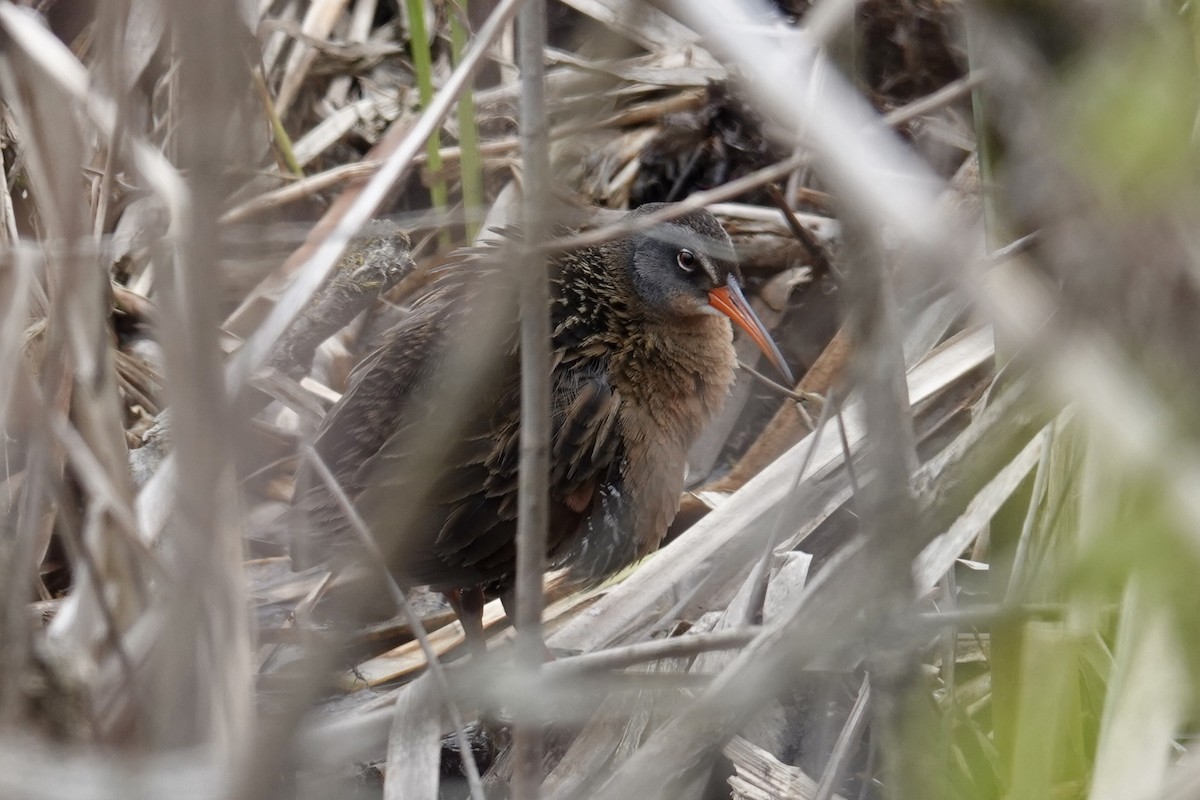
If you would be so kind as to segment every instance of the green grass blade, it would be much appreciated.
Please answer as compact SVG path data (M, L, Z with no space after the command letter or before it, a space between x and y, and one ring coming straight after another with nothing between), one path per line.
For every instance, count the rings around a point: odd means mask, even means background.
M457 108L459 131L461 185L464 206L467 221L466 226L468 240L473 239L478 231L477 213L484 204L482 166L475 115L475 107L472 88L468 87L460 97ZM456 9L452 9L450 27L452 58L457 65L467 45L467 12L468 0L458 0Z
M419 96L422 108L427 107L433 99L432 58L429 33L425 16L423 0L405 0L410 27L410 40L414 70L416 74ZM441 138L440 133L431 137L427 144L428 170L434 176L430 186L432 205L443 216L448 208L448 193L442 173L442 164L440 153ZM447 249L451 244L449 229L443 226L439 232L439 245Z

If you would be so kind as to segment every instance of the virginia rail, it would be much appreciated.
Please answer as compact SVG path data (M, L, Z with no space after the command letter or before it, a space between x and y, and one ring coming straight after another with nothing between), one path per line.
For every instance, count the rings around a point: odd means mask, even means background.
M676 513L684 483L686 456L690 443L720 407L732 383L736 364L730 320L744 329L790 382L790 374L779 351L743 296L728 234L708 211L696 211L628 238L565 253L552 258L552 393L549 560L589 579L601 578L655 549ZM443 448L439 465L405 463L406 451L436 403L439 368L484 290L487 257L476 250L442 271L434 288L382 337L382 344L355 370L346 393L328 414L315 446L387 554L387 566L402 586L429 585L448 594L475 648L482 644L481 614L484 591L500 595L511 615L511 589L514 576L519 426L519 366L514 328L481 397L465 404L451 447ZM300 477L296 506L308 515L316 552L343 551L356 541L331 494L316 479ZM654 203L629 213L637 217L662 206ZM413 476L425 470L418 489Z

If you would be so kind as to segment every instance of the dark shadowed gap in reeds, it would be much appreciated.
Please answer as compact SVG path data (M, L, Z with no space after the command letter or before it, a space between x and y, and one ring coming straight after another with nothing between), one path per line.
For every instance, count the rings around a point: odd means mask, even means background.
M1183 4L1004 5L916 0L631 3L626 0L556 0L518 29L516 0L322 0L0 3L0 795L49 798L341 796L579 798L1192 798L1200 779L1193 743L1200 672L1198 363L1196 10ZM668 199L713 211L733 238L748 294L800 380L775 386L751 342L735 343L747 369L688 457L688 490L662 550L598 586L575 587L562 574L524 570L522 608L543 621L514 635L495 601L484 609L492 657L481 666L464 659L463 633L438 594L362 586L320 566L294 571L289 547L305 521L290 509L296 471L355 366L427 291L452 247L516 224L529 232L522 267L566 246L628 235L617 211ZM518 313L500 288L451 350L451 388L412 446L438 463ZM397 527L418 511L398 500ZM541 636L557 660L541 664Z

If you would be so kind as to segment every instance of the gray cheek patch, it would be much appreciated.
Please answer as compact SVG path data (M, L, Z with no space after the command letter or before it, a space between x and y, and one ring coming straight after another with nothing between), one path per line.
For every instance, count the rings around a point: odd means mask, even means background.
M680 249L687 248L697 255L700 267L715 287L722 285L724 280L716 260L727 250L731 250L728 243L697 236L695 232L678 225L669 225L664 227L659 240L676 255Z

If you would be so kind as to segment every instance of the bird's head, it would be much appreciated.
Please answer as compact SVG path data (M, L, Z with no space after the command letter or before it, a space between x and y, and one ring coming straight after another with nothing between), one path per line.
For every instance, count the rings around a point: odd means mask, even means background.
M713 215L705 210L697 210L634 235L629 239L631 280L638 298L655 312L666 317L682 319L708 314L725 315L747 333L790 384L794 382L791 373L775 343L744 297L730 237ZM641 216L662 208L667 204L646 204L631 212L631 216Z

